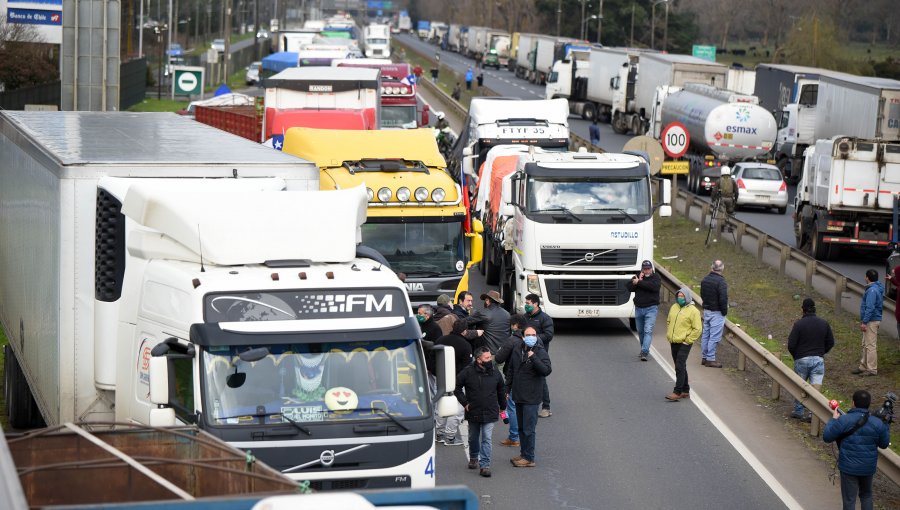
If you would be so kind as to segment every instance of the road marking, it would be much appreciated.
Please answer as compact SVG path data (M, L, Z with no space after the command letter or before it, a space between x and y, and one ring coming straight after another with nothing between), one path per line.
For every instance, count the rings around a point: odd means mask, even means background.
M737 436L701 398L692 389L690 400L720 432L751 467L782 501L790 509L803 510L803 508L774 476ZM662 361L662 354L651 344L652 357L664 370L671 380L675 380L674 368Z

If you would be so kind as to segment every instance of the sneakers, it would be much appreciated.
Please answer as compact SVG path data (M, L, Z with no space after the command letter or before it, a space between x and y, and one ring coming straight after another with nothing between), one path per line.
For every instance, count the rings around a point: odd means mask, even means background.
M479 474L483 477L491 477L491 472L489 468L481 468Z
M465 444L463 440L457 436L454 436L449 438L445 438L443 442L446 446L461 446Z
M703 358L701 364L702 366L706 366L708 362L705 358Z
M468 463L468 469L474 469L478 468L478 459L470 459Z
M682 398L680 393L677 393L673 392L665 396L665 400L672 402L676 402Z
M447 439L442 435L436 435L435 439L435 443L445 443L443 442Z
M515 447L520 446L520 442L518 441L507 438L499 443L503 446L511 447Z
M648 361L648 359L649 353L645 352L641 352L639 355L641 361Z
M524 458L520 458L517 460L513 460L512 463L514 467L535 467L535 463L534 461L530 461Z
M541 418L547 418L553 415L549 408L542 408L539 412L538 416Z

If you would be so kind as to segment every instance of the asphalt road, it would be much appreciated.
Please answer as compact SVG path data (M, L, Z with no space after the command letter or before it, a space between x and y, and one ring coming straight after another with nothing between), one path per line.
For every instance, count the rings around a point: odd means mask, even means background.
M790 204L786 215L779 215L771 211L753 210L741 210L736 213L737 218L767 233L772 237L794 247L793 208ZM514 74L504 69L499 70L487 69L484 71L484 85L501 95L526 99L545 99L544 87L516 78ZM845 249L839 259L825 264L851 279L862 283L867 269L874 268L883 276L885 263L884 255L849 250ZM400 41L429 55L440 52L442 66L446 66L463 75L467 68L474 65L474 61L463 56L449 51L441 51L436 47L407 34L394 34ZM614 152L621 151L624 145L632 136L615 134L609 125L600 123L601 145L604 149ZM589 123L576 116L572 115L569 120L571 130L585 139L589 138L588 129ZM789 192L792 204L796 186L789 186Z

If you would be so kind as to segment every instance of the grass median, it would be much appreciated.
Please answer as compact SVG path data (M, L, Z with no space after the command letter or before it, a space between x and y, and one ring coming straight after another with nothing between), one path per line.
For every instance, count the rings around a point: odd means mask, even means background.
M465 73L459 73L444 64L440 64L437 85L443 91L450 96L456 83L460 83L461 93L459 102L467 111L472 98L496 94L489 94L486 87L477 87L477 81L473 81L472 90L465 90ZM420 66L423 71L421 80L431 80L430 71L435 61L433 55L426 57L393 38L392 43L405 52L405 61L413 67ZM481 70L473 68L475 78ZM435 45L433 49L434 53L438 53L439 49Z

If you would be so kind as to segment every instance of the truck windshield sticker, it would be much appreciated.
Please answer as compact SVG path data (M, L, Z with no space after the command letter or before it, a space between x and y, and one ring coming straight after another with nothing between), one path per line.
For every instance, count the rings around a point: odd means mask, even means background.
M290 420L297 422L319 422L325 420L325 410L323 406L319 405L313 405L311 406L282 407L280 411L282 416Z
M303 318L323 319L373 317L398 317L406 315L404 297L399 289L373 289L365 291L355 290L327 289L329 290L298 290L218 294L211 294L205 297L205 323L267 321L297 320Z

